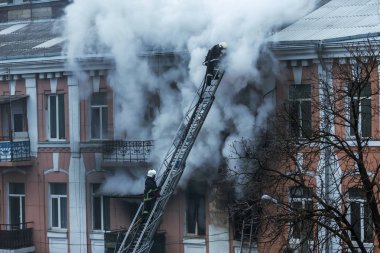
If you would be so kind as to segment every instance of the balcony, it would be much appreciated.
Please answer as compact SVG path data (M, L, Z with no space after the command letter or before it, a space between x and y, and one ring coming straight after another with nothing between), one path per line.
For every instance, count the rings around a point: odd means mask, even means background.
M26 222L28 223L12 224L0 224L0 251L7 250L6 252L34 252L35 248L33 242L33 233L32 222Z
M150 140L146 141L125 141L115 140L113 141L104 141L102 144L103 164L102 165L106 167L112 167L124 165L147 165L148 163L153 146L153 141Z
M115 230L111 231L105 232L104 236L105 244L104 242L105 248L105 253L110 253L117 252L121 245L122 241L124 238L127 232L127 230ZM166 252L165 248L166 240L166 231L162 230L158 230L155 235L153 239L153 244L149 252L150 253L164 253Z
M30 152L30 143L29 139L25 140L6 140L5 138L1 138L0 145L0 166L4 167L21 166L31 166L32 164Z

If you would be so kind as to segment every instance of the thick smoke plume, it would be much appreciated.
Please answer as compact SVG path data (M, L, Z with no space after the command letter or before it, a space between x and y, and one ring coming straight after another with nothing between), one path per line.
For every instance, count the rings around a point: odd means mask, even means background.
M265 124L266 112L272 109L272 105L260 97L265 89L265 84L261 84L257 61L266 37L278 27L291 22L310 11L315 2L308 0L238 0L217 0L213 1L203 0L130 0L126 1L114 0L77 0L66 9L65 22L65 34L68 38L67 53L72 68L76 68L76 59L89 54L111 56L115 61L115 71L109 75L109 82L115 94L115 138L125 138L131 140L155 139L155 152L152 158L156 168L158 168L179 126L183 116L204 76L205 68L202 63L209 47L224 40L228 45L228 52L226 60L227 71L219 89L216 100L188 159L185 174L182 179L184 183L189 176L197 171L203 174L213 174L221 163L223 155L228 155L229 143L242 137L251 137L254 133L253 129ZM181 62L169 70L158 74L152 69L144 55L153 48L188 54L190 60ZM151 117L145 117L147 111L151 112Z

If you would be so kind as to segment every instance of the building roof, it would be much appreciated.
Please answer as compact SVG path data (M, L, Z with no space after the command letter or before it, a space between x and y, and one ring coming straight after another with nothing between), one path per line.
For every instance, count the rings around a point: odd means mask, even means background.
M380 0L331 0L331 1L320 7L274 35L270 39L271 41L284 42L319 41L338 41L359 38L363 38L380 34Z
M37 57L56 56L61 54L64 40L60 36L60 34L56 28L58 20L40 20L38 21L28 21L13 23L0 23L0 60Z

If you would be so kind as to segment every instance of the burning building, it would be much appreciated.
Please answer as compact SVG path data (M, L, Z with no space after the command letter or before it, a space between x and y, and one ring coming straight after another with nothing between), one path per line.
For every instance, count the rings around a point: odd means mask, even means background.
M267 76L259 81L254 79L261 77L257 67L257 60L261 47L269 31L294 20L296 11L299 16L313 8L311 1L291 1L293 9L283 13L285 3L269 2L265 4L246 2L244 7L227 2L222 5L212 5L216 13L205 15L199 4L210 7L205 1L184 6L165 3L135 6L117 1L82 1L69 1L0 1L0 115L1 119L0 168L1 173L0 248L28 252L102 252L116 249L110 231L127 230L141 199L146 171L150 168L158 168L180 124L184 113L203 78L205 68L201 65L210 45L223 40L228 32L231 41L226 61L229 70L224 79L227 85L222 85L214 106L187 161L187 169L166 208L151 252L235 252L244 247L239 238L235 238L225 202L226 196L222 186L215 183L219 169L226 166L222 157L228 157L229 144L241 136L254 137L253 128L264 124L267 112L273 109L273 99L258 99L275 85L274 78ZM281 19L251 13L281 14ZM230 8L226 20L219 14ZM235 15L244 11L246 15ZM254 245L250 251L258 250Z

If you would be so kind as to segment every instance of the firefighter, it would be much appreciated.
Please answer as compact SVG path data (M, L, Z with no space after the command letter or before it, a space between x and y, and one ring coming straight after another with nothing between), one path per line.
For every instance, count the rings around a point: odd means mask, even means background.
M203 64L207 66L206 73L206 83L208 86L210 85L214 75L215 75L214 71L217 67L218 68L221 57L225 55L225 52L227 48L227 43L225 42L221 42L221 43L214 45L208 52L203 63ZM218 78L217 76L216 79Z
M144 202L143 219L146 220L149 216L154 206L155 200L160 196L159 189L157 186L155 179L156 173L156 171L152 169L148 171L145 183L144 196Z

